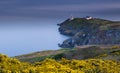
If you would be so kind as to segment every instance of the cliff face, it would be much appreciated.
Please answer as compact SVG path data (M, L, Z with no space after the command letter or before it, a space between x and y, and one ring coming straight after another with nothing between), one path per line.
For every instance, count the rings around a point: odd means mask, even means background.
M73 20L67 20L60 24L58 25L60 26L59 29L60 33L64 35L68 35L72 37L68 39L62 42L64 43L58 45L63 48L72 48L76 46L85 45L96 45L94 44L100 45L105 44L103 45L108 44L106 45L111 44L120 44L120 22L111 21L107 20L94 18L94 19L87 20L84 18L76 18Z

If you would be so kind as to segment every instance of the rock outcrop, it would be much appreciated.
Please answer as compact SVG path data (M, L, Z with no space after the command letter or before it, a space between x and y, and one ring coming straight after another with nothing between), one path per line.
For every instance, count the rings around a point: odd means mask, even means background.
M72 48L76 46L85 45L96 45L97 43L97 45L101 44L99 45L105 44L109 45L110 44L120 44L120 22L116 21L113 21L101 19L96 18L89 20L88 20L84 18L76 18L73 20L67 20L60 24L59 23L60 28L59 26L59 31L61 34L70 36L72 37L68 39L62 42L64 43L58 45L63 48Z

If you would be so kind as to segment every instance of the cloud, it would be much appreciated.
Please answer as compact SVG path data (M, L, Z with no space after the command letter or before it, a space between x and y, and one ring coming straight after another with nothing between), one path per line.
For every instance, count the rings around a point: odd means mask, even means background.
M17 14L21 13L30 14L34 13L32 14L37 13L43 13L41 12L45 13L49 12L47 13L52 12L64 12L71 11L75 12L80 11L85 12L83 11L87 11L91 12L89 11L93 12L98 10L99 11L107 9L119 9L120 8L120 4L118 3L112 3L110 4L88 4L90 5L86 4L82 5L78 4L72 5L44 5L40 6L42 5L32 6L19 6L8 9L4 9L5 12L8 12L8 14L11 13L19 13Z
M64 17L67 14L73 13L73 14L77 13L77 15L81 13L81 14L88 13L109 13L113 12L113 14L116 13L118 13L120 8L120 1L115 0L114 2L111 0L107 1L109 0L103 0L105 1L101 0L102 1L97 0L93 0L89 1L85 0L75 0L77 1L71 0L58 0L60 1L52 0L1 0L0 3L0 17L16 17L31 18L29 17L34 18L49 18L63 15ZM108 10L109 12L106 11ZM112 11L113 10L115 11Z

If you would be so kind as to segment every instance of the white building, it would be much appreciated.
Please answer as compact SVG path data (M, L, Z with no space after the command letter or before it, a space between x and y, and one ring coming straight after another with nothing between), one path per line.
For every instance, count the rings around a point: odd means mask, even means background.
M85 16L86 20L90 20L94 18L90 16L86 16L86 18Z
M72 20L75 18L72 16L71 15L69 19Z

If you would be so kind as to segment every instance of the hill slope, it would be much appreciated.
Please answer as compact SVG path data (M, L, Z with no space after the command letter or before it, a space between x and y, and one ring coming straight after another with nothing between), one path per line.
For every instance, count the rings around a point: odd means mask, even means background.
M32 63L42 61L46 59L47 58L51 58L57 60L59 60L63 58L70 59L68 60L75 59L79 60L92 59L100 59L109 60L120 61L120 46L117 45L113 46L108 46L104 45L106 46L100 45L102 46L98 45L100 46L95 45L97 46L78 46L77 48L71 49L65 49L57 50L53 51L55 50L48 51L38 52L30 54L18 56L14 57L22 61L26 62L30 62ZM40 54L42 55L39 55Z
M37 62L33 64L22 62L21 62L16 59L7 57L6 55L1 55L0 53L0 73L41 73L39 72L46 73L59 73L57 72L62 73L119 73L120 71L120 64L119 62L115 62L110 60L104 60L96 59L80 60L70 60L62 59L59 61L57 61L53 59L47 59L41 62Z
M98 44L96 45L112 44L120 44L120 22L107 20L101 19L96 18L88 20L84 18L76 18L73 20L67 20L60 24L58 25L60 26L59 29L60 33L64 35L68 35L72 37L66 40L61 44L59 44L60 47L65 48L71 48L82 45L93 45Z

